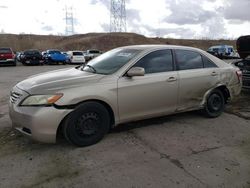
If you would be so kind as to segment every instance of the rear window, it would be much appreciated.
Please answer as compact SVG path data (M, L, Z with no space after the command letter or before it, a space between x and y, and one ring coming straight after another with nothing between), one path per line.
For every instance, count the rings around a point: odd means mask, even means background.
M73 52L73 56L83 56L83 52Z
M9 48L0 48L0 52L1 54L5 54L12 53L11 49Z
M92 54L99 53L101 52L97 50L90 50L89 53L94 53Z
M203 62L202 58L200 54L196 52L187 50L177 50L175 51L178 64L179 70L197 69L203 68Z

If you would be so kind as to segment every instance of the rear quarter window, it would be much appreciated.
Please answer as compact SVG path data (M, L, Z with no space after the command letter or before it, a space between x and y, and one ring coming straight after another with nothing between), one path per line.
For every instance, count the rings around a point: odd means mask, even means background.
M206 56L202 56L202 59L204 64L204 68L210 68L219 67L217 65L208 58Z

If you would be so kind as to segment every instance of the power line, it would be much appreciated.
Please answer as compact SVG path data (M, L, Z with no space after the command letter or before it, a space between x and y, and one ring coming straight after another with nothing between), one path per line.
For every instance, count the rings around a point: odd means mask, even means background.
M110 13L110 32L126 32L126 11L125 0L111 0Z

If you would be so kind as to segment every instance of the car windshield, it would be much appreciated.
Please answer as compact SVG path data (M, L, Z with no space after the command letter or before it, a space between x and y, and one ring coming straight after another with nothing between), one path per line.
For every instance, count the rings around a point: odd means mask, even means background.
M27 55L37 55L41 53L38 51L25 51L24 54Z
M59 51L49 51L49 54L61 54L61 52Z
M108 75L113 73L120 69L122 67L127 63L133 58L141 52L141 50L135 49L116 49L109 51L98 57L90 61L86 66L82 67L83 72L84 71L91 72L99 74L104 74Z
M0 53L5 54L12 53L10 49L8 48L0 48Z

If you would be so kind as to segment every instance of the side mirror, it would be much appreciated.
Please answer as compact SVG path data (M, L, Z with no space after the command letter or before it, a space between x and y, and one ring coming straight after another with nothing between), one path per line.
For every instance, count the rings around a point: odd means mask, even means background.
M131 77L138 76L144 76L145 74L145 69L141 67L133 67L127 72L127 76Z

